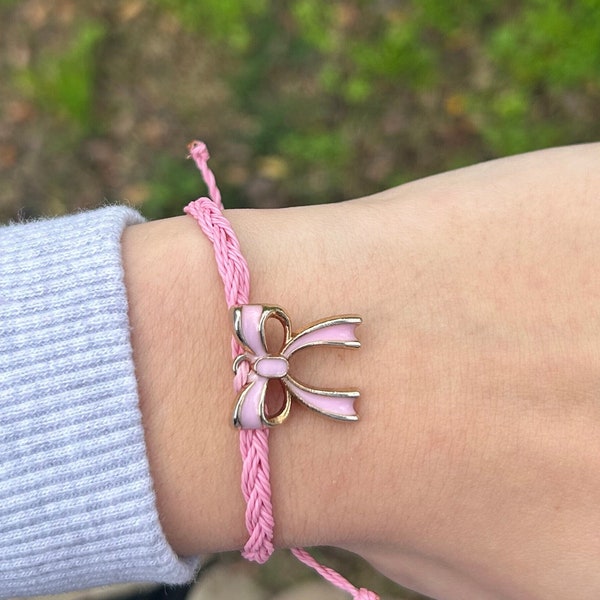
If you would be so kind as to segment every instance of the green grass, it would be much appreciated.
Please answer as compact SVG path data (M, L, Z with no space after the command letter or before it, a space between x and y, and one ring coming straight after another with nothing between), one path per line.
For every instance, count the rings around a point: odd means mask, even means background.
M42 54L36 62L16 72L14 80L25 96L30 98L44 111L55 114L57 118L78 128L81 132L86 133L95 128L92 116L93 97L96 71L95 52L98 45L106 34L106 28L97 21L88 21L79 24L67 46L62 52L54 54Z
M30 60L3 73L15 94L35 105L38 124L62 139L46 142L52 152L78 155L88 139L112 135L120 145L126 144L114 130L114 107L130 103L134 121L143 113L196 135L220 135L219 161L237 175L220 177L229 205L249 203L258 179L266 179L270 202L284 205L336 200L367 194L414 178L482 160L550 146L591 141L600 138L600 0L455 0L411 0L400 3L377 3L366 0L286 0L154 0L143 5L139 19L120 21L118 2L97 9L77 2L77 15L63 37L56 35L48 49L36 41ZM150 217L178 213L181 199L201 190L192 167L181 159L186 138L176 146L154 148L151 155L132 157L136 180L145 182L149 190L146 208ZM185 71L153 106L129 84L148 75L136 69L136 44L158 47L169 36L184 38L200 61L209 56L212 67L202 80L188 79ZM195 93L216 84L227 89L225 104L195 110ZM0 0L0 19L19 18L19 3ZM144 145L134 130L129 153L143 152ZM114 61L122 50L130 61L113 68ZM176 69L181 57L173 55L170 68ZM105 193L113 199L118 191L111 188Z

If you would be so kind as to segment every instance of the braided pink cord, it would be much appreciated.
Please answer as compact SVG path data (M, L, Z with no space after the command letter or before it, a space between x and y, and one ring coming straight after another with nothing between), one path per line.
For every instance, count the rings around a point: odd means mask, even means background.
M218 271L224 284L226 302L229 309L235 305L247 304L249 300L250 277L247 263L241 252L238 239L230 224L223 214L223 207L220 194L214 175L208 166L209 153L204 143L196 141L189 145L190 154L201 172L209 192L209 198L202 197L185 207L184 211L195 218L202 230L213 244ZM247 507L245 519L249 537L242 554L246 559L261 563L266 562L274 550L273 541L274 522L272 509L268 452L268 430L240 430L240 448L243 462L242 473L242 490ZM234 389L237 394L247 382L248 366L243 362L234 379ZM233 358L244 351L232 335L231 346Z
M295 557L303 563L313 569L326 580L340 589L351 594L354 599L359 600L379 600L379 596L373 592L365 588L357 588L346 579L334 570L328 567L322 565L303 549L297 548L289 549Z
M239 242L230 224L224 215L221 197L214 175L207 164L210 157L206 145L198 140L188 146L190 153L202 175L208 189L209 197L202 197L185 206L184 212L194 218L213 245L219 274L224 284L227 307L249 303L250 276L247 263L241 252ZM247 504L245 519L249 537L242 553L243 558L260 563L265 563L274 551L273 540L274 522L271 495L268 440L269 429L240 430L240 449L242 457L242 492ZM321 565L303 549L296 548L291 551L299 560L316 571L325 579L350 594L357 600L379 600L377 595L363 588L358 589L335 571ZM234 389L237 395L246 383L249 370L247 362L243 360L234 378ZM232 335L231 349L233 359L244 350Z

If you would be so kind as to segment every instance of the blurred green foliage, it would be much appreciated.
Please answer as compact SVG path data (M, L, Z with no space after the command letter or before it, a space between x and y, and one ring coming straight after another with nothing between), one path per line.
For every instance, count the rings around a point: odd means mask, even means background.
M252 31L249 25L253 17L265 14L267 7L267 0L204 0L200 3L196 0L155 0L164 8L173 12L181 21L184 26L192 30L207 33L213 41L224 42L237 51L242 51L248 47L252 38Z
M444 89L455 95L454 105L446 106L451 115L467 122L477 143L458 160L448 161L448 167L476 161L480 157L501 156L553 145L591 139L588 122L568 123L560 113L564 94L599 97L600 85L600 0L527 0L522 2L418 0L386 3L297 0L286 2L204 2L201 7L192 0L157 0L175 13L191 28L218 44L224 42L239 62L229 77L241 110L256 117L258 126L250 142L258 153L281 156L299 178L308 171L315 171L325 164L328 171L321 191L330 198L339 190L345 171L361 161L356 132L348 129L347 123L369 126L385 101L395 94L417 98L431 89ZM383 178L382 187L398 181L397 171ZM303 85L292 85L281 72L293 73ZM481 70L480 81L472 73Z
M510 77L514 86L520 86L527 92L541 85L554 92L583 84L597 84L599 80L600 52L600 0L580 0L575 2L562 0L535 0L525 4L518 17L499 25L490 37L486 49L504 74Z
M484 47L498 75L500 93L472 95L473 101L487 101L480 134L497 154L507 154L574 141L573 134L587 139L578 122L567 123L552 118L564 99L579 90L584 94L588 91L597 97L600 83L600 0L582 0L575 2L563 0L531 0L523 5L520 11L512 18L498 24L487 39ZM479 112L483 112L480 103Z
M140 132L149 120L164 120L174 129L208 135L228 205L289 204L330 201L366 194L427 174L499 156L550 146L596 140L600 132L600 0L404 0L377 2L366 0L152 0L148 3L122 0L97 4L72 3L77 14L70 27L68 38L48 51L33 53L29 63L10 68L10 77L16 88L44 114L55 115L63 142L82 147L91 139L107 137L135 165L149 216L163 216L179 212L182 201L199 189L199 176L182 159L182 140L165 149L158 141L150 154ZM210 65L203 81L176 70L179 59L189 71L192 59L173 55L170 63L180 79L166 79L162 98L156 107L128 81L140 78L140 88L148 89L150 74L136 69L133 45L140 44L154 53L168 35L176 36ZM217 86L227 91L210 109L195 107L195 92ZM121 134L114 106L124 106L132 101L130 120L139 128ZM128 194L123 183L100 183L106 197L118 200ZM20 3L0 0L0 16L8 14ZM131 61L116 70L121 54ZM116 78L111 87L105 79Z
M92 118L92 108L94 85L96 73L95 50L107 31L99 21L86 21L79 24L70 43L64 51L54 54L43 54L38 61L16 73L15 83L23 92L25 96L32 99L47 111L55 113L59 119L76 126L82 134L87 134L94 128L95 122Z

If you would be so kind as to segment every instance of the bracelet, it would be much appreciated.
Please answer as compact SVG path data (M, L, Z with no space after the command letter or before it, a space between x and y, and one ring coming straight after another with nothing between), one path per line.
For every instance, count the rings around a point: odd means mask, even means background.
M268 446L269 428L283 423L289 417L293 399L323 415L343 421L357 421L358 417L353 405L360 392L316 389L299 382L290 375L288 361L291 355L301 348L317 345L357 348L361 346L353 331L362 319L355 315L336 316L318 321L293 334L290 318L280 306L249 304L250 275L247 263L242 254L237 236L223 213L221 196L214 175L208 166L209 154L205 144L196 140L187 146L208 188L209 197L201 197L186 206L183 211L193 217L213 245L219 274L224 284L226 302L232 317L233 335L231 344L236 398L233 414L233 424L240 430L240 448L243 462L242 475L242 492L247 505L245 519L249 537L242 554L245 559L265 563L274 551L273 538L274 524L269 473ZM378 600L378 595L364 588L358 589L335 571L320 564L303 549L294 548L290 551L302 562L315 570L327 580L359 600ZM283 325L284 337L283 347L277 355L268 351L265 333L266 322L272 317ZM266 395L268 381L278 379L283 388L284 401L274 410L268 406Z

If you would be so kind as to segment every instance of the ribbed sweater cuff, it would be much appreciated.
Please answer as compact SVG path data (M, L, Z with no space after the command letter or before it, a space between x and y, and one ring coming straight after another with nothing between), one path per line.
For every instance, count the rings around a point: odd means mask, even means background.
M0 227L0 597L49 593L126 581L183 582L192 578L197 561L179 559L168 545L159 522L146 453L131 347L120 243L123 228L143 220L137 212L124 207L110 207L57 219Z

